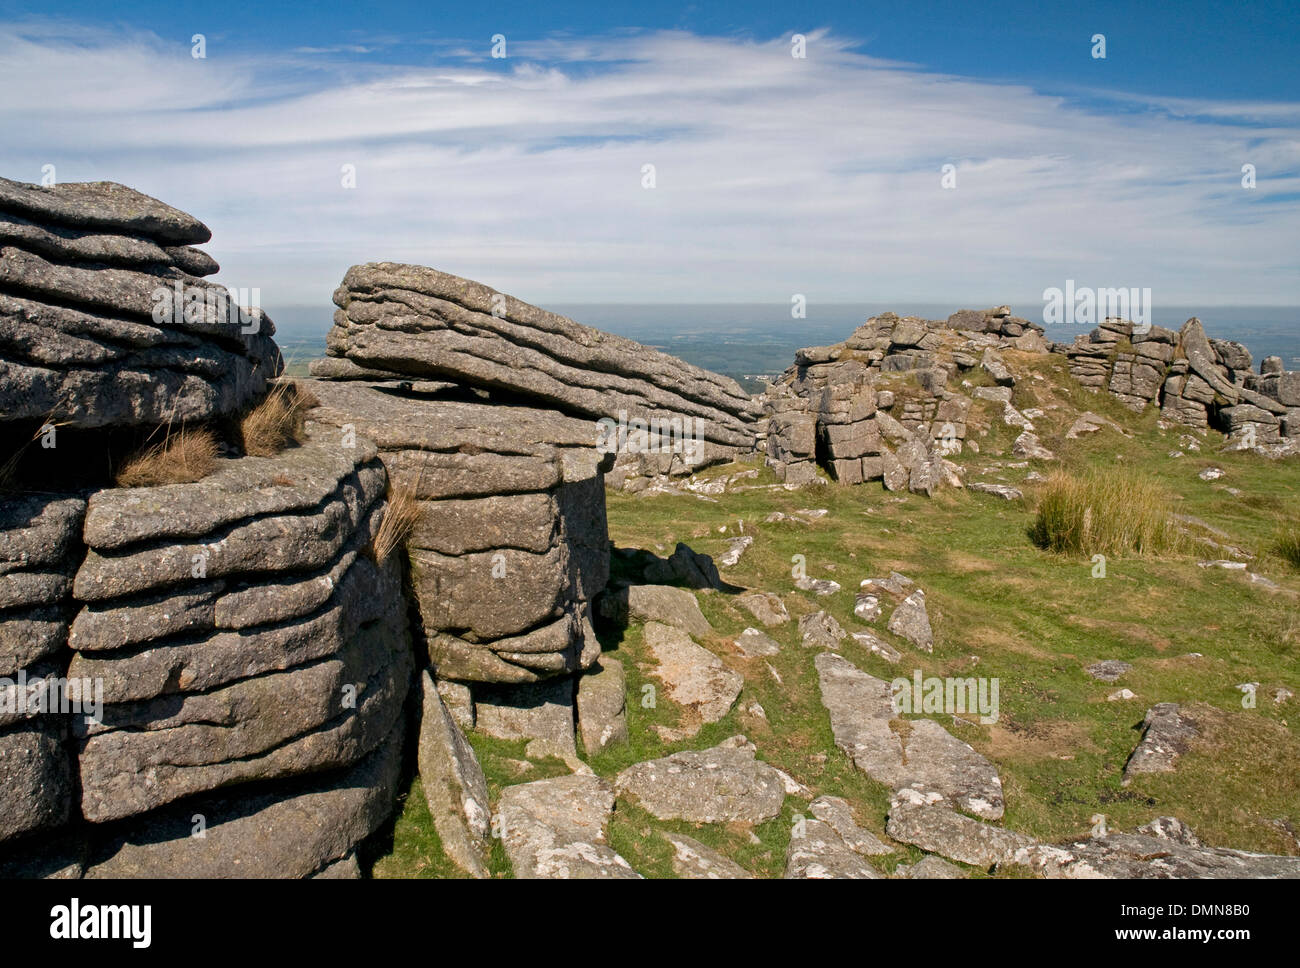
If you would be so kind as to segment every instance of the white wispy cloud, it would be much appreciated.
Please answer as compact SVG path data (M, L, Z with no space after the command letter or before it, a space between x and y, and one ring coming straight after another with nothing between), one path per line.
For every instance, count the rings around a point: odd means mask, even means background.
M1300 105L1139 98L1109 93L1045 94L1025 86L943 75L858 53L852 39L812 32L806 60L790 58L788 37L761 41L666 32L510 40L505 62L448 47L418 63L383 63L383 44L367 37L364 61L323 50L233 55L210 41L206 60L149 34L40 22L0 26L1 175L32 181L51 163L62 180L109 179L124 182L194 213L210 224L224 282L262 288L264 305L324 302L350 263L385 259L418 262L474 278L532 301L788 301L794 292L822 302L894 299L971 305L1029 298L1072 277L1081 285L1151 287L1159 303L1300 303ZM942 165L957 165L957 188L941 188ZM1241 167L1256 165L1258 188L1241 188ZM356 165L357 188L340 186L344 164ZM646 164L655 165L656 188L641 187Z

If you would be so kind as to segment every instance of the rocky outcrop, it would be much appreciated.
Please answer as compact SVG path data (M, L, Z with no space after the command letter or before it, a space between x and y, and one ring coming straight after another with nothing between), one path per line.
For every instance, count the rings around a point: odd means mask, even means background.
M1252 373L1252 355L1242 343L1208 337L1201 321L1193 316L1178 332L1158 326L1137 327L1127 320L1108 318L1099 327L1058 349L1067 356L1071 375L1089 389L1109 392L1138 414L1150 406L1159 406L1163 420L1195 429L1213 427L1229 435L1231 444L1276 458L1300 451L1300 377L1286 372L1279 357L1263 361L1259 373Z
M1010 315L1007 306L982 312L962 311L941 322L886 313L869 319L841 344L798 350L795 363L765 395L767 463L788 486L813 482L818 464L836 481L850 485L879 479L887 489L929 494L941 487L962 487L959 469L944 457L962 450L972 398L948 387L955 378L978 368L1003 385L1015 381L998 352L1005 348L1037 353L1046 350L1041 327Z
M152 198L113 183L68 184L47 188L0 179L0 423L27 420L84 429L202 421L233 413L257 399L283 367L270 320L256 307L241 308L239 296L200 277L218 271L216 263L191 245L209 240L211 232L195 219Z

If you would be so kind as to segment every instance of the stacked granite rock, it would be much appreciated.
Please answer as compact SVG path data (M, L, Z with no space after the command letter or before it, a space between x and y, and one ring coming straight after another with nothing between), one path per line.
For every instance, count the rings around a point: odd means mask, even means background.
M212 233L197 219L114 182L70 184L47 188L0 179L0 421L34 420L86 429L201 421L234 412L260 396L282 367L270 320L255 306L241 313L225 289L201 278L218 270L216 262L192 245L208 241ZM172 295L179 289L184 304L178 310Z
M1109 391L1134 412L1142 412L1150 405L1159 405L1163 419L1198 430L1213 426L1248 446L1261 445L1279 455L1293 451L1289 439L1300 437L1300 379L1284 372L1280 358L1264 360L1259 374L1252 373L1252 355L1240 342L1208 338L1200 319L1190 318L1178 332L1158 326L1135 327L1130 321L1109 317L1102 325L1058 349L1068 357L1070 374L1088 389Z
M601 473L609 462L593 446L591 423L551 411L454 399L438 391L405 391L383 383L319 381L310 384L322 405L312 412L313 419L351 428L375 440L396 486L408 490L419 504L419 519L409 539L412 586L430 659L440 679L468 683L528 683L575 672L590 665L600 651L591 623L590 604L609 578L609 547Z
M66 667L66 640L73 609L71 597L72 577L80 559L82 518L86 502L81 497L53 494L5 495L0 498L0 681L0 736L0 846L9 839L63 825L70 815L73 794L71 753L67 743L67 717L56 710L41 709L29 701L32 695L25 685L58 677Z
M204 812L186 799L249 783L256 794L272 793L271 781L334 770L346 787L346 773L382 747L400 747L401 714L411 672L398 560L373 561L373 541L385 508L386 475L373 444L361 437L344 441L336 428L310 423L306 442L277 456L222 460L218 469L198 483L99 491L90 498L83 533L89 549L72 587L83 606L71 625L69 677L102 682L104 710L99 720L76 723L82 816L95 825L151 813L150 827ZM238 856L248 845L225 837L218 825L206 835L208 854ZM242 871L304 876L317 870L270 868L249 857ZM321 861L317 846L298 842L276 854ZM166 843L155 847L164 868L189 847ZM116 871L117 850L92 860L92 870ZM340 861L355 844L346 843L326 862ZM147 853L151 841L135 839L135 853Z
M399 562L373 560L373 538L385 512L386 473L373 442L310 422L303 442L272 457L242 456L228 443L213 472L196 483L117 489L107 478L133 449L177 426L215 428L257 404L282 366L271 323L259 310L241 310L225 290L201 279L217 265L192 245L211 236L197 219L110 182L45 189L0 180L0 652L0 679L47 679L47 706L17 711L15 688L0 699L0 820L0 872L12 876L357 876L354 847L390 815L401 762L402 719L411 663Z
M756 450L759 406L732 381L626 339L588 328L470 281L422 267L380 263L353 267L335 294L337 310L326 359L313 364L314 391L323 404L313 416L372 435L397 486L415 495L421 515L409 542L413 591L438 692L458 724L508 738L528 738L534 752L575 753L575 675L592 667L601 652L592 621L592 604L609 579L609 547L604 504L605 477L630 491L663 474L685 473Z
M779 384L769 389L767 402L770 413L766 435L766 463L781 481L794 487L813 482L816 478L817 416L809 411L809 399L796 395L788 386Z
M611 482L620 485L663 473L684 474L755 451L760 406L732 380L635 342L595 330L464 279L424 267L375 262L350 269L334 297L339 308L328 341L329 358L313 368L314 375L334 379L408 379L448 381L579 418L615 422L641 420L654 424L641 445L619 446ZM667 445L676 433L699 443L694 453L675 452Z
M886 488L931 493L937 486L961 486L958 469L944 456L960 451L966 436L971 398L948 387L950 381L979 366L997 374L1000 383L1011 379L997 352L1006 348L1038 353L1046 349L1041 327L1012 315L1008 307L980 311L962 310L941 322L887 313L871 318L842 343L798 350L795 363L764 396L768 414L767 461L781 480L801 484L814 479L813 462L820 463L837 482L850 484L882 479ZM882 376L907 373L911 378L906 392L882 388ZM808 448L806 425L811 418L815 447Z

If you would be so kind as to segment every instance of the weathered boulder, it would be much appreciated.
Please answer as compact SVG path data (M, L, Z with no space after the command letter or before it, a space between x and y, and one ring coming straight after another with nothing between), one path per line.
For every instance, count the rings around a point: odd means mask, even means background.
M1186 750L1190 740L1200 734L1193 719L1183 713L1177 703L1160 703L1149 709L1144 719L1142 737L1125 767L1123 784L1128 785L1136 775L1151 773L1174 772L1178 758Z
M504 846L516 877L523 879L631 879L639 877L626 860L608 846L605 828L614 807L615 793L607 782L593 775L573 775L510 786L503 791L498 804L498 815Z
M772 819L780 812L785 796L785 782L779 771L755 757L755 748L741 737L735 737L714 748L698 752L682 752L629 767L618 775L615 785L620 796L632 796L646 810L661 820L684 820L699 823L759 823Z
M889 725L896 716L890 684L862 672L841 656L825 652L816 658L822 702L829 714L835 742L866 775L897 790L912 788L922 793L935 792L962 810L992 821L1003 816L1002 782L992 764L968 745L952 736L932 719L909 719L906 739Z
M360 381L316 381L309 385L322 404L311 413L314 420L331 425L340 440L357 433L374 439L395 486L415 496L421 513L409 540L412 584L429 655L440 679L473 682L525 683L572 674L595 660L600 651L591 620L592 601L609 579L609 547L600 456L595 452L592 424L550 411L461 400Z

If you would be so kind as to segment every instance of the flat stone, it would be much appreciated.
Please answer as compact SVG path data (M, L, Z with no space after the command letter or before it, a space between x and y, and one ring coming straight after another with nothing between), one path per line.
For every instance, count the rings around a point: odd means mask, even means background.
M987 869L999 864L1010 862L1019 850L1032 846L1036 842L1031 838L963 816L944 804L939 794L925 795L909 788L897 792L891 803L886 832L893 839L960 862Z
M679 878L712 880L723 879L752 879L752 875L733 861L694 839L684 835L670 832L661 832L673 849L672 868Z
M1014 859L1015 864L1032 868L1046 878L1083 879L1107 878L1126 879L1179 879L1300 878L1300 857L1266 855L1222 848L1188 846L1163 837L1137 834L1111 833L1103 837L1057 845L1038 845L1019 851Z
M1111 659L1097 662L1087 667L1088 674L1094 679L1109 683L1115 682L1126 673L1132 669L1132 664L1120 660Z
M762 823L778 815L784 802L785 785L779 771L756 758L752 746L724 744L701 752L679 752L663 758L633 765L618 775L615 785L620 796L633 796L642 807L660 820L684 820L697 823Z
M477 729L487 735L506 740L528 740L526 755L535 758L554 756L565 760L576 759L574 684L571 678L563 677L538 682L514 685L476 684L474 690Z
M816 819L830 826L849 848L865 856L872 856L892 853L894 849L885 844L873 834L857 825L853 817L852 810L848 802L842 798L830 796L820 796L809 805L809 810Z
M899 865L895 872L897 876L907 879L963 879L968 876L963 870L935 856L930 855L923 858L914 865Z
M859 854L850 848L829 824L811 818L796 824L787 849L784 879L884 879L882 875Z
M614 807L615 793L606 781L594 775L572 775L505 787L498 802L498 819L506 852L516 877L523 879L633 879L640 877L626 860L609 847L605 829Z
M683 632L670 626L651 622L644 629L645 644L658 664L649 673L663 681L668 699L699 717L701 724L715 722L727 714L739 695L744 683L743 676L726 668L717 656L695 643Z
M835 742L867 776L898 790L909 787L939 794L959 808L989 821L1001 818L1003 811L1002 785L996 770L989 761L929 719L908 719L907 743L890 725L895 716L890 684L862 672L837 654L823 653L816 658L822 701L829 714Z

